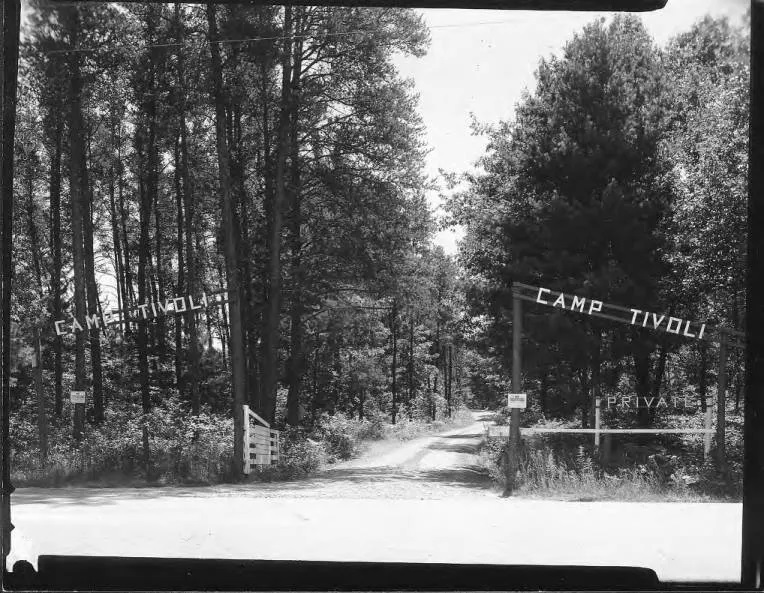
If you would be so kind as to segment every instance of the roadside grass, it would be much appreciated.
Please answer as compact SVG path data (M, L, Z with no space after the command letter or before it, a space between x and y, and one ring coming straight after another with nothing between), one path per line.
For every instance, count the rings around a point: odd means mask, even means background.
M682 467L673 462L662 463L653 456L647 463L606 469L582 447L567 456L550 447L536 444L522 446L519 456L518 488L512 495L526 498L589 502L594 501L670 502L706 502L729 501L729 496L703 487L703 481L690 479ZM480 464L497 486L503 490L506 484L505 467L505 439L493 439L483 443L479 455Z
M183 407L166 401L145 416L137 405L107 408L105 422L99 426L86 426L84 438L78 443L72 437L70 424L66 418L52 422L49 428L49 450L46 460L41 459L36 427L31 422L14 424L11 436L11 481L17 487L130 487L174 485L199 486L235 482L232 471L233 441L233 423L231 419L205 410L198 416L190 416ZM468 410L459 409L448 419L429 420L402 418L394 426L381 417L359 420L340 414L322 416L308 429L284 427L281 432L281 461L278 466L265 467L250 474L248 481L273 481L294 480L308 476L329 465L360 456L373 444L390 445L436 433L473 422ZM147 468L142 439L144 423L149 435L149 455Z
M549 433L524 436L520 459L519 482L515 495L537 498L573 500L666 501L702 502L707 501L739 502L742 498L742 413L734 408L734 402L728 400L725 427L726 468L719 470L713 460L717 449L714 436L710 459L703 457L703 436L698 434L618 435L603 435L599 452L593 451L592 436L572 433ZM506 439L492 439L480 450L480 464L502 491L505 486L505 458L502 453ZM657 412L652 425L656 428L703 428L704 417L698 408ZM559 428L576 428L581 426L581 417L561 419L546 418L537 408L530 408L522 413L521 422L522 427ZM602 425L612 428L627 428L636 426L633 411L614 408L603 412ZM500 425L508 424L509 410L504 408L495 412L487 421Z

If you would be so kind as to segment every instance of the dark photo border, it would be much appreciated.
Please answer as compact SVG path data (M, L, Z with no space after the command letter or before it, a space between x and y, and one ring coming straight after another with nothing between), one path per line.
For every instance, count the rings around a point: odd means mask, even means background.
M0 493L0 551L4 588L20 589L99 590L558 590L670 589L659 582L653 570L613 567L457 565L394 563L360 563L95 557L79 556L40 556L38 570L22 560L11 569L5 565L12 543L10 460L9 448L10 394L10 310L13 262L12 257L13 157L20 23L20 0L2 0L2 65L0 151L0 255L1 332L0 349L2 354L0 414L2 426ZM671 587L682 590L707 590L711 589L764 590L764 348L757 336L764 327L764 233L756 232L764 228L764 168L756 165L764 162L764 0L751 0L751 68L747 278L745 407L744 426L744 465L741 582L725 584L695 583ZM367 2L347 0L283 0L276 2L255 1L251 4L390 6L510 10L649 11L662 8L668 0L374 0ZM227 0L214 0L214 4L234 3Z

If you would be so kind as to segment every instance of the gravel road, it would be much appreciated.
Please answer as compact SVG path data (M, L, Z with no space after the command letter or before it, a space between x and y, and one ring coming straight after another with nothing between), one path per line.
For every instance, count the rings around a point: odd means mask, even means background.
M738 581L740 576L741 504L684 503L574 502L504 499L477 466L476 451L484 429L477 412L474 425L400 444L378 446L361 458L340 464L310 479L293 482L190 488L71 488L59 489L19 488L12 497L14 530L9 566L21 558L35 563L39 554L113 555L171 557L524 564L567 564L641 566L654 569L662 580Z

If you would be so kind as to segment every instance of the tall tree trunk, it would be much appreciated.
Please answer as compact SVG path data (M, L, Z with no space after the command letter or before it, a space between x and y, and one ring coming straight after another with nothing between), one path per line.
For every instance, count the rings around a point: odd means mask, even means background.
M252 319L254 315L253 306L250 263L252 254L250 249L248 227L247 191L245 182L247 159L244 149L241 98L244 94L241 85L237 82L239 78L235 76L231 87L226 94L227 143L229 152L234 227L228 230L233 233L237 248L237 267L241 279L238 298L241 304L242 332L245 366L245 391L248 395L247 401L251 400L252 388L252 368L257 357L257 348L250 350L252 343L250 333L254 325ZM241 49L237 43L230 46L229 67L234 72L239 72ZM229 8L228 20L244 18L239 7L233 6Z
M188 293L192 295L197 295L199 291L196 255L194 249L195 204L190 181L186 121L185 112L186 108L185 61L183 52L184 34L185 30L182 21L180 4L175 3L175 18L178 25L179 50L177 54L178 82L179 98L178 102L180 137L179 145L180 165L185 215L185 246L186 282ZM188 345L188 370L189 392L193 415L199 415L200 409L199 371L200 361L200 351L196 316L193 312L185 315L187 327ZM209 311L205 311L205 316L209 320Z
M156 128L155 69L152 51L149 47L149 63L146 82L147 96L142 105L142 113L144 121L140 123L136 131L138 135L136 142L145 184L140 179L139 188L140 199L139 218L140 235L139 237L138 294L139 307L147 304L151 290L148 272L151 256L151 248L149 234L155 179L156 165L155 134ZM138 347L142 408L144 414L143 431L143 460L147 478L152 478L148 428L146 416L151 411L150 384L148 357L148 333L147 310L144 306L138 314ZM153 7L148 6L145 24L148 44L153 43L155 23ZM146 155L142 159L141 151Z
M413 312L409 308L409 341L408 364L408 397L408 413L410 420L412 417L412 410L414 402L414 323Z
M182 295L185 288L185 275L183 228L183 212L181 182L180 141L179 133L175 139L174 148L175 172L174 176L176 199L176 216L177 236L176 247L178 262L176 295ZM175 314L174 319L175 349L175 368L176 386L180 392L182 388L183 354L182 331L183 316ZM191 312L186 315L191 317L195 314Z
M397 413L398 409L397 375L397 300L394 298L392 307L391 318L392 354L392 361L391 368L392 382L391 389L392 397L391 414L392 424L396 424Z
M151 173L153 181L150 186L153 193L153 197L155 224L155 257L156 263L155 267L156 287L154 302L163 301L166 297L164 270L162 262L162 247L161 243L162 231L159 203L158 180L158 156L155 149L150 154L156 155L151 162L153 167ZM165 315L160 315L155 319L154 326L156 329L156 338L158 354L163 354L166 349L166 333Z
M227 352L230 334L229 327L228 315L224 306L219 309L218 328L219 336L221 343L223 363L226 371L228 370ZM219 283L222 286L225 282L226 274L223 269L220 258L217 258L217 268Z
M121 225L121 232L123 243L124 265L124 274L126 289L126 294L124 300L125 311L132 309L136 305L136 301L132 267L130 261L130 251L129 236L127 228L128 213L128 208L125 201L124 190L124 179L122 173L122 156L121 152L122 144L121 134L119 134L117 145L117 161L119 172L117 179L118 202ZM129 314L124 315L126 321L123 327L128 333L130 331L129 318L133 316Z
M719 353L717 395L717 401L716 410L717 414L716 435L716 460L718 469L724 472L728 470L726 455L725 433L726 425L726 405L727 377L728 373L727 364L727 356L728 348L727 343L728 337L726 333L722 333Z
M75 319L82 325L86 315L86 286L84 262L83 213L82 207L85 202L86 187L82 175L85 170L85 135L81 105L82 83L80 68L80 54L72 51L69 55L69 106L70 196L73 256ZM83 390L87 389L85 370L85 352L86 338L84 330L75 331L75 367L74 390ZM66 12L67 26L72 47L78 46L78 35L80 26L79 9L76 8ZM82 435L83 417L76 411L74 435L79 440Z
M548 381L548 376L546 371L542 369L542 374L540 380L540 396L539 401L540 407L542 414L546 414L547 410Z
M455 376L457 387L457 402L463 402L463 385L462 381L463 375L463 351L461 347L458 347L456 353L456 365Z
M124 265L122 253L122 243L120 237L116 203L116 196L115 177L116 169L114 159L112 160L109 177L109 202L112 236L112 240L114 252L114 267L117 290L117 298L118 310L122 311L123 307L127 307L126 298L126 288L124 278ZM112 123L112 143L115 143L116 135L113 130L114 126L118 124L114 120Z
M215 107L216 140L222 205L222 223L225 231L225 255L228 277L230 324L230 350L233 386L234 450L233 470L237 476L242 476L244 468L243 433L244 424L243 407L246 401L246 386L244 350L242 330L240 291L237 248L234 235L230 230L234 228L233 211L233 201L230 174L230 163L225 131L225 102L223 94L222 71L220 51L214 5L208 3L207 10L211 59L212 97Z
M428 373L427 379L427 383L429 411L430 418L433 422L436 420L437 408L435 398L435 393L437 389L437 375L434 376L434 381L431 380L432 375Z
M657 409L657 404L660 394L663 380L665 373L668 354L668 347L665 341L661 341L659 348L659 353L654 374L652 383L651 396L655 402L653 407L649 408L651 415L651 422L655 417L655 412Z
M638 408L637 413L638 424L642 427L646 427L650 425L651 417L650 411L645 403L645 399L649 397L650 385L650 351L643 347L638 347L633 355L635 374L635 385L637 393L637 397L641 400L642 406Z
M448 365L446 368L446 376L448 380L448 388L446 396L446 417L450 419L453 405L454 379L454 345L449 343L447 347L446 354L448 358Z
M53 320L60 320L62 316L62 295L61 278L62 274L61 225L61 157L63 137L63 123L61 119L55 129L53 154L51 159L50 178L51 239L53 259L51 281L53 297ZM56 337L54 341L54 411L56 416L60 418L63 412L63 402L62 383L63 371L62 348L62 338Z
M83 158L81 177L82 181L83 213L83 233L85 257L85 266L87 290L87 299L88 315L96 318L100 315L97 287L95 277L93 220L93 198L88 179L87 164ZM93 393L94 419L97 424L103 423L104 418L103 381L99 324L95 323L89 330Z
M297 36L294 48L294 62L291 81L289 124L290 159L292 211L291 216L291 266L293 282L293 293L291 315L290 357L289 364L287 410L287 420L290 425L295 426L299 423L300 394L304 370L304 352L303 291L303 267L302 252L303 246L301 233L302 219L302 197L300 183L299 141L298 136L299 112L297 99L300 95L300 76L302 68L302 31L303 7L295 7L295 29Z
M35 167L37 160L35 152L30 152L29 157L26 182L27 188L27 205L28 233L33 266L35 273L38 295L41 300L44 296L42 273L42 265L40 261L40 242L38 236L36 218L36 209L34 201L34 183L36 174ZM46 412L42 371L41 336L40 329L36 323L33 329L33 343L35 358L34 362L33 377L37 408L38 435L40 446L41 459L44 464L47 460L48 448L48 425Z
M262 172L265 187L264 198L264 206L267 229L265 243L267 253L270 248L270 222L273 217L273 207L275 202L274 177L274 171L271 144L270 112L271 98L268 92L268 86L271 76L263 59L260 64L260 78L261 82L260 91L261 99L260 103L262 136ZM267 262L262 268L262 284L263 290L261 298L262 303L258 308L257 320L260 324L255 327L255 316L249 320L253 325L250 331L250 353L257 353L257 367L260 371L253 382L256 387L252 394L252 407L262 413L265 408L265 399L267 355L263 333L267 329L266 324L267 310L263 310L268 304L269 268ZM263 336L263 348L258 348L260 341L257 336Z
M35 360L33 372L33 378L35 389L37 411L38 431L40 446L41 459L44 464L47 461L48 453L48 423L45 402L45 394L43 382L42 352L41 343L40 329L35 327L33 333Z
M700 356L700 363L698 384L699 386L699 394L701 410L704 414L707 410L707 381L708 349L707 342L703 341L699 344Z
M581 418L582 422L581 427L585 429L589 427L590 401L590 391L589 370L585 364L583 367L578 369L578 374L581 388L582 400L582 408Z
M145 304L147 300L147 265L150 249L148 231L150 220L151 203L145 190L140 190L139 224L140 228L138 260L138 304ZM149 413L151 409L149 368L148 359L148 325L144 308L136 314L138 321L138 330L137 339L139 375L142 409L144 415ZM143 444L144 464L148 478L150 458L147 427L144 422L143 429Z
M304 327L302 315L302 306L300 294L295 294L290 317L291 321L290 352L288 380L287 411L287 422L292 426L297 426L299 419L299 403L303 372L303 357ZM292 262L293 267L297 266L298 277L301 263L298 250L297 255L293 255ZM302 281L297 277L295 282ZM299 291L296 285L294 290Z
M275 181L268 236L268 293L263 340L263 386L264 412L266 420L271 421L275 418L275 403L278 374L278 352L281 292L281 263L280 259L281 245L282 209L286 199L286 163L289 152L289 125L290 121L292 56L293 42L291 38L293 27L291 6L284 6L284 13L281 106L279 121Z
M736 371L734 376L735 390L735 405L734 410L736 414L740 412L740 399L743 383L743 371L740 367L743 362L740 357L738 351L738 354L735 358L736 362L735 367Z
M602 331L598 327L595 331L595 335L594 356L592 357L591 376L591 392L592 394L590 410L590 424L594 425L596 412L597 401L600 396L601 359L602 341Z

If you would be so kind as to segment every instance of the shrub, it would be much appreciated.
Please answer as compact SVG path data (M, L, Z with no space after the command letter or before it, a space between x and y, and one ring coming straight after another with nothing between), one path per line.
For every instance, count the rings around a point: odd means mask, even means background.
M279 477L288 478L300 477L311 474L321 468L328 462L329 454L325 443L321 441L316 441L309 438L303 429L289 428L281 433L281 449L280 462L278 467Z
M652 456L647 463L619 469L614 473L607 473L588 453L584 447L580 447L572 454L562 454L547 446L537 447L524 443L518 454L517 492L521 494L537 495L542 494L581 500L613 499L628 500L646 500L665 499L698 500L704 498L689 488L697 480L673 457ZM491 439L483 445L480 454L481 464L496 484L505 487L506 439Z
M75 442L71 434L71 426L66 423L52 424L49 437L50 451L45 464L39 458L39 445L35 442L32 447L20 448L20 442L24 438L23 430L17 432L12 461L13 476L18 485L46 485L72 481L105 480L116 483L135 480L165 483L211 483L229 480L232 476L233 436L233 420L207 411L193 418L177 401L169 400L164 405L156 407L144 417L138 405L106 409L103 423L98 426L87 426L81 443ZM148 434L149 450L148 469L145 462L143 443L144 423Z

